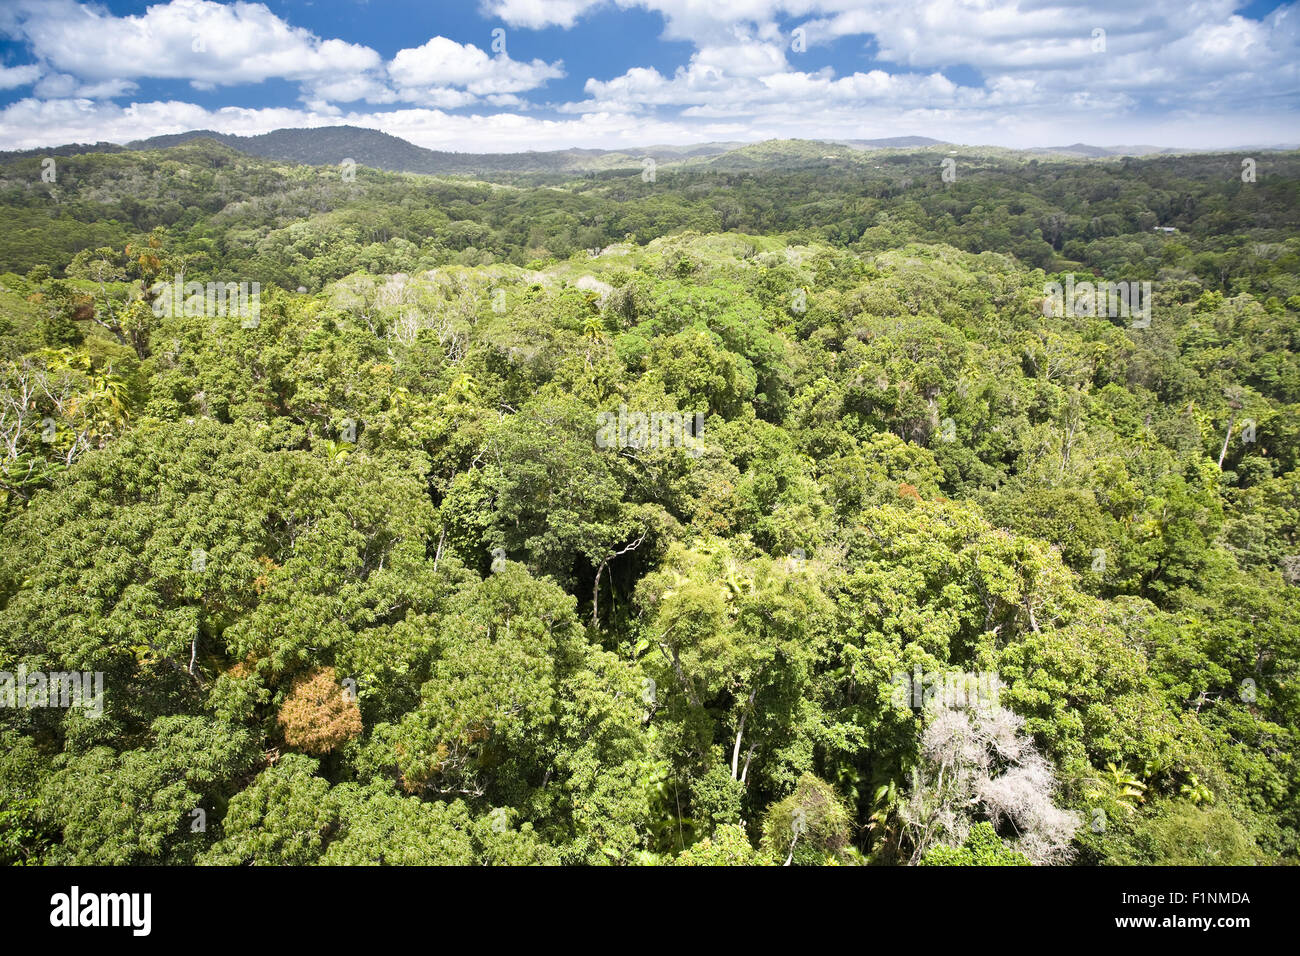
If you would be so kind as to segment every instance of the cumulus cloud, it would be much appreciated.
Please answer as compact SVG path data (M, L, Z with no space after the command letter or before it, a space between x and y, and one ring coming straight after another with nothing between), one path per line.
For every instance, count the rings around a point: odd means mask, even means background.
M633 9L639 8L659 13L665 20L665 37L704 43L727 34L731 25L749 23L771 24L778 15L802 16L824 5L806 0L787 0L783 2L768 0L481 0L480 6L486 16L498 19L511 26L537 29L550 26L571 27L582 17L599 8ZM856 0L846 0L843 6L850 9Z
M0 90L7 90L29 85L35 82L41 75L41 69L36 63L11 67L0 66Z
M486 0L481 4L485 14L502 20L510 25L534 29L551 26L570 27L584 14L600 4L603 0Z
M50 68L38 97L115 98L133 90L137 78L184 80L202 90L281 79L301 84L303 101L326 109L330 103L413 103L449 108L473 105L482 97L508 95L535 88L563 74L562 63L522 62L437 36L418 47L400 50L389 63L368 46L320 36L285 21L262 3L223 4L207 0L177 0L148 7L143 14L118 17L105 10L70 0L15 0L0 13L0 32L27 43L36 57ZM0 72L0 89L27 84L42 73L36 64Z
M609 81L589 80L584 89L592 98L586 103L565 105L564 112L582 112L596 110L635 112L645 107L688 106L692 115L765 112L821 110L838 105L848 106L887 102L894 107L955 105L960 99L972 107L988 102L985 90L959 87L941 74L891 74L879 69L836 78L829 68L807 73L790 69L781 48L771 43L751 43L727 47L708 47L696 53L689 64L667 78L654 69L635 68Z
M132 81L120 79L108 79L95 82L86 83L69 74L59 73L47 73L34 85L33 92L36 96L43 98L112 98L132 92L136 89L136 84Z
M450 91L459 88L470 94L470 103L477 97L516 93L537 88L550 79L565 76L561 62L547 63L539 59L526 62L513 60L503 53L492 57L473 44L463 44L437 35L421 46L400 50L388 65L388 75L400 99L407 102L450 107L465 104L457 101L442 102Z
M144 14L118 17L100 8L64 0L14 0L0 19L0 30L29 43L37 57L57 71L90 80L116 80L142 78L185 79L217 86L262 82L268 79L319 80L376 70L383 63L379 53L365 46L336 39L323 39L302 28L293 27L260 3L219 4L210 0L178 0L148 7Z
M684 116L736 114L796 117L810 110L834 127L838 109L855 105L865 110L886 99L899 111L945 119L944 125L924 132L945 137L966 125L1001 130L1028 122L1047 129L1140 127L1139 117L1169 116L1172 110L1209 124L1211 114L1273 116L1294 137L1295 123L1283 110L1300 95L1300 21L1294 6L1282 7L1260 21L1235 15L1233 0L1209 0L1189 6L1181 0L1155 0L1141 5L1119 0L817 0L739 0L728 4L684 0L609 0L619 6L652 9L664 16L665 36L692 40L697 48L689 63L667 77L652 69L633 68L611 79L590 79L584 90L591 99L563 107L569 112L603 109L634 113L680 107ZM827 68L804 67L806 50L845 38L859 39L878 67L837 77ZM539 20L539 4L521 7L513 0L488 0L485 5L507 21ZM943 74L950 67L962 67L971 85L957 85ZM796 24L804 43L793 44Z

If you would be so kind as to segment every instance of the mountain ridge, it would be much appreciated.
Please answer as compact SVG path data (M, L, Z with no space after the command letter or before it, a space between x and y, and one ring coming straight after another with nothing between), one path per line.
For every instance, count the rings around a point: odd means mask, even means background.
M955 149L995 149L1041 156L1105 159L1127 156L1174 155L1202 152L1270 151L1297 148L1291 145L1238 147L1220 150L1197 150L1149 145L1097 146L1083 143L1015 149L999 147L972 147L923 136L902 136L873 139L772 139L754 142L723 141L681 145L655 145L617 150L574 147L560 150L478 153L427 149L383 131L347 125L284 129L248 136L203 129L151 137L120 144L103 141L92 144L66 144L48 148L0 152L1 157L54 156L166 149L206 138L245 154L275 161L313 165L335 165L349 159L357 164L386 171L432 175L479 176L498 174L536 175L589 174L641 166L649 159L661 164L706 165L735 172L777 166L807 166L830 161L860 162L860 153L883 150L950 148Z

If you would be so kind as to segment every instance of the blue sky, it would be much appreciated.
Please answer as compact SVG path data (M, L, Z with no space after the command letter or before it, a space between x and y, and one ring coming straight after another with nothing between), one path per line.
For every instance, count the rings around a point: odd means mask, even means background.
M530 0L269 0L265 2L0 0L0 150L102 140L118 142L201 127L248 135L282 127L348 123L380 129L430 148L475 151L602 147L793 137L840 139L925 135L961 143L1024 146L1074 143L1218 147L1300 143L1300 11L1295 3L1222 0Z

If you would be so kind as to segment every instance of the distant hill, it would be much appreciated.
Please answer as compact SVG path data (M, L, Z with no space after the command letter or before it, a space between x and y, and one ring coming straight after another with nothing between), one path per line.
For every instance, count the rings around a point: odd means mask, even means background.
M1082 143L1076 143L1068 146L1034 147L1024 151L1032 153L1049 153L1063 155L1096 158L1123 156L1141 156L1159 154L1172 154L1192 152L1191 150L1144 145L1128 146L1100 147Z
M940 145L950 145L948 142L923 136L902 136L889 138L873 139L837 140L836 142L862 149L903 148L915 148Z
M1048 147L1034 147L1023 151L1031 153L1050 153L1059 155L1095 158L1118 157L1124 156L1139 157L1158 155L1184 155L1198 153L1217 153L1240 152L1246 150L1269 151L1281 151L1295 149L1297 145L1244 145L1224 148L1208 149L1195 149L1146 145L1122 145L1102 147L1079 143L1068 146Z
M249 155L276 161L310 165L335 165L346 159L375 169L433 175L459 175L486 178L508 175L573 175L640 167L648 157L663 165L683 164L732 171L825 166L828 162L860 163L863 150L883 148L912 148L946 144L926 137L902 137L880 140L856 140L852 144L811 140L770 140L757 143L721 142L680 146L658 145L625 150L579 149L478 154L431 150L377 130L348 126L282 129L254 136L242 136L207 130L195 130L134 141L122 146L104 143L27 151L10 155L68 155L87 152L164 149L206 139Z
M770 140L744 145L715 155L690 158L682 164L687 167L704 166L714 170L737 171L821 167L830 164L858 164L862 162L861 151L841 144L824 141L789 139L785 140Z
M212 139L247 154L288 162L312 165L336 164L347 158L352 158L359 164L383 169L396 170L415 167L428 164L425 150L400 138L379 131L346 126L332 126L308 129L283 129L260 135L246 137L203 130L154 137L129 143L127 148L139 150L165 148L202 138Z
M646 157L662 162L673 162L692 157L720 154L741 144L724 143L683 146L654 146L629 152L577 148L553 151L483 154L430 150L377 130L347 126L331 126L306 129L285 129L247 137L202 130L151 138L127 144L130 149L166 148L197 138L210 138L245 153L279 161L313 165L335 165L348 158L363 166L390 171L442 175L483 175L495 173L569 173L640 165Z
M94 144L82 144L78 143L24 150L0 151L0 157L13 158L58 156L71 156L89 153L110 153L127 151L127 147L106 141L101 141Z
M769 140L757 143L717 142L680 146L658 145L623 150L579 149L506 153L467 153L431 150L378 130L348 126L324 126L312 128L287 128L252 136L240 136L205 129L157 136L121 145L104 142L0 153L4 157L58 156L171 148L198 140L211 140L248 155L283 162L322 166L353 159L359 165L387 171L507 180L523 177L567 177L640 167L648 157L665 166L679 165L740 172L767 169L813 169L827 166L864 164L867 151L958 147L950 142L923 136L824 141L800 139ZM1037 147L1025 150L1007 150L996 147L973 147L983 152L1055 155L1064 158L1100 158L1192 153L1201 151L1144 145L1102 147L1079 143L1067 146ZM1215 152L1295 148L1283 147L1242 147Z

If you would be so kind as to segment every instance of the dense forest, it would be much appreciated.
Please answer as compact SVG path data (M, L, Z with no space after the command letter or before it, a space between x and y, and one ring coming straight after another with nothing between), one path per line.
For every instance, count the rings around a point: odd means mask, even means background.
M166 149L7 156L0 170L0 690L16 702L0 708L0 861L22 864L199 864L1066 865L1295 863L1300 837L1300 154L1214 155L1086 160L957 147L873 150L795 141L576 172L504 170L497 181L279 163L198 138ZM1151 282L1149 322L1092 308L1049 309L1048 286ZM97 674L92 693L63 707L21 675ZM257 299L239 310L170 294L190 283L243 283Z

